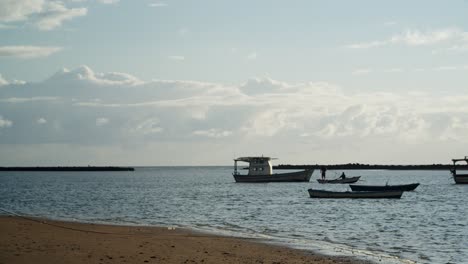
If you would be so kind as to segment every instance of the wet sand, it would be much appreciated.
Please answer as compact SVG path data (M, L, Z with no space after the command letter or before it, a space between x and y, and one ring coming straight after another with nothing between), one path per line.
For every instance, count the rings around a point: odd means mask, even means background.
M209 234L204 234L184 229L173 229L158 227L119 226L55 221L39 219L31 220L19 217L0 216L0 264L21 263L49 264L54 263L153 263L254 263L258 264L263 263L277 264L284 263L369 263L346 257L330 257L299 250L265 244L253 239L217 236Z

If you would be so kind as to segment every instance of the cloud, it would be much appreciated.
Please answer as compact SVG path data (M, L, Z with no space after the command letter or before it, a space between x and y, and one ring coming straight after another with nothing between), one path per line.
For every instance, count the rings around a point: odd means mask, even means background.
M22 21L27 19L30 15L41 12L43 8L45 1L43 0L9 0L5 1L0 1L0 21L5 22L9 22Z
M138 78L129 74L125 73L116 72L100 73L96 73L86 65L82 65L71 71L65 68L55 73L52 77L48 79L48 82L57 83L64 82L68 82L74 80L80 80L96 84L103 85L136 85L142 83Z
M439 71L451 71L456 70L459 68L455 66L439 66L441 67L434 68L434 70Z
M352 49L366 49L390 45L398 45L396 44L411 46L427 46L439 44L450 44L452 48L455 44L468 45L468 32L462 30L457 28L447 28L445 29L427 31L415 30L409 29L405 31L398 34L392 36L384 40L377 40L366 42L356 43L345 46Z
M64 21L73 19L73 18L81 16L85 16L87 13L87 8L72 8L70 9L64 6L63 2L47 2L45 6L45 11L42 12L40 17L35 24L38 29L43 30L51 30L61 26Z
M39 101L52 101L60 99L58 97L46 96L41 96L39 97L32 97L28 98L24 97L18 97L4 98L0 98L0 102L11 103L23 103Z
M121 1L119 0L97 0L97 2L104 4L115 4Z
M11 123L13 122L7 119L4 119L0 114L0 128L4 128L11 127L13 123Z
M109 119L107 118L99 117L101 118L97 118L96 121L96 126L103 126L109 123Z
M149 7L160 8L160 7L164 7L169 6L165 3L161 2L154 2L156 3L152 3L148 4Z
M87 8L82 7L78 8L69 8L61 1L31 0L7 0L5 1L0 1L0 22L13 23L25 21L31 22L36 27L41 30L51 30L61 26L64 21L71 20L76 17L87 15ZM2 24L3 28L10 27L14 27L14 25L8 24Z
M46 119L41 117L42 118L37 119L36 122L37 124L42 125L47 123L47 120Z
M253 60L257 59L258 54L256 53L258 52L253 52L249 54L248 54L246 58L249 60Z
M58 52L63 49L61 47L47 46L0 46L0 57L14 57L26 59L31 58L45 57L49 56L54 53Z
M468 143L466 132L468 125L468 97L446 90L443 96L411 91L371 92L346 93L343 88L331 83L319 82L285 82L268 77L252 78L239 84L228 84L193 81L165 80L143 81L128 73L96 72L84 65L71 70L62 69L44 81L20 85L10 84L0 87L0 107L1 119L0 154L6 151L5 145L21 145L24 151L17 154L17 159L26 160L24 154L40 145L52 147L57 145L91 149L110 158L113 150L120 149L124 154L129 151L136 154L126 156L134 163L151 153L155 160L176 160L184 164L191 164L192 160L184 154L211 159L203 153L215 151L221 163L232 158L232 152L247 153L254 148L260 152L293 157L293 161L311 155L334 160L338 157L363 157L367 163L382 157L381 147L390 152L399 152L394 158L407 161L431 152L418 153L420 146L433 146L438 148L437 154L445 158L454 150ZM90 159L89 155L80 158Z
M403 69L399 68L392 68L384 70L384 72L389 73L398 73L403 72Z
M0 86L7 85L9 84L3 77L0 73Z
M134 128L132 132L145 135L151 134L160 133L164 130L160 126L160 122L158 118L151 118L141 122Z
M215 129L211 128L213 129L205 130L197 130L193 132L193 135L202 136L212 138L222 138L230 136L233 133L230 131Z
M21 80L15 80L17 79L10 81L6 81L8 80L4 79L2 75L0 73L0 86L9 85L7 84L21 85L26 84L26 82Z

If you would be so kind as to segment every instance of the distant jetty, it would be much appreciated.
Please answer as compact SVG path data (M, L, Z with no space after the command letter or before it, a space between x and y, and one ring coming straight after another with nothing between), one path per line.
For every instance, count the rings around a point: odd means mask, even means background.
M346 164L340 164L328 165L324 164L320 165L319 164L311 165L299 165L281 164L273 168L276 169L308 169L306 168L319 169L325 167L330 170L449 170L453 168L453 164L437 164L415 165L387 165L369 164L351 163ZM468 165L457 165L457 169L468 169Z
M57 167L0 167L0 171L132 171L136 170L132 167L126 167L104 166L75 166L71 167L67 166L59 166Z

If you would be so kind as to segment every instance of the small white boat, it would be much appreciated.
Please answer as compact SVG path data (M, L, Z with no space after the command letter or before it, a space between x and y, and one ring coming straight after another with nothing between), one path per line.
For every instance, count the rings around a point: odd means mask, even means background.
M314 170L312 169L308 169L301 171L286 173L273 173L272 163L269 161L273 159L271 157L240 157L234 160L234 170L233 175L236 182L253 183L278 182L309 182L311 177ZM248 174L244 175L240 174L237 168L237 161L245 162L249 163Z
M461 174L457 173L456 168L456 164L459 162L466 162L468 165L468 156L463 157L465 158L459 159L452 159L453 165L453 169L450 170L451 174L452 173L454 180L456 184L468 184L468 174Z

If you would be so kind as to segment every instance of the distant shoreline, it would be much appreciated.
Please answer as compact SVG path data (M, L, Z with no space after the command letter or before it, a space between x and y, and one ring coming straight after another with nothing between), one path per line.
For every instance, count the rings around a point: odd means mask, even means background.
M126 167L106 166L59 166L55 167L0 167L0 171L133 171L136 170L132 167Z
M325 167L330 170L449 170L453 168L453 164L437 164L415 165L390 165L368 164L350 163L348 164L342 164L328 165L324 164L320 165L319 164L313 165L299 165L281 164L273 167L275 169L319 169ZM457 165L457 169L468 169L468 165Z

